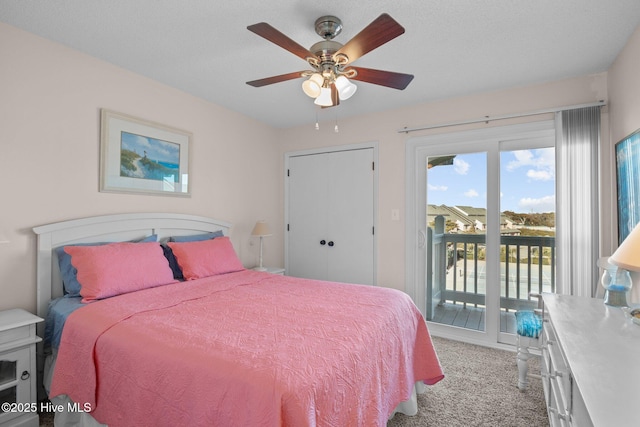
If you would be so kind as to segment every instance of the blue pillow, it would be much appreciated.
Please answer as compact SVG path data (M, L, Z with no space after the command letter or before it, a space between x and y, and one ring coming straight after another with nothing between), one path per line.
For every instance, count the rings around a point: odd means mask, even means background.
M202 241L224 236L222 231L218 230L218 231L196 235L182 236L173 236L168 239L171 242L187 242ZM163 251L169 263L169 265L173 272L174 279L179 280L185 280L181 269L170 247L165 244L161 244Z
M81 284L77 281L77 269L72 265L71 260L72 257L64 251L64 246L55 249L58 259L59 267L64 288L65 297L79 297L80 295ZM131 241L135 243L156 242L157 240L157 235L153 234L143 239L134 241ZM99 243L93 243L75 244L69 246L95 246L104 245L113 242L101 242Z
M218 237L223 237L223 232L219 230L218 231L201 234L197 235L179 236L173 236L169 238L169 242L187 242L200 241L212 239Z

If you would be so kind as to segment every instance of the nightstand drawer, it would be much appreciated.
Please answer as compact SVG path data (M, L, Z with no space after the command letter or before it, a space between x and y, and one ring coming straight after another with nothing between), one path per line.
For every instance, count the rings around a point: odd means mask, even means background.
M11 329L0 331L0 343L5 344L9 344L15 341L24 340L28 339L31 335L31 331L32 329L31 325L27 325L18 327Z

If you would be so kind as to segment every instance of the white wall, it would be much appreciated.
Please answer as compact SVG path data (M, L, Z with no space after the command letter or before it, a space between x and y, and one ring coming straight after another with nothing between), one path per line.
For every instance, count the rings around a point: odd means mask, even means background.
M487 126L480 124L406 134L396 132L402 128L521 112L608 99L607 82L611 96L611 132L605 109L603 128L603 153L612 148L608 135L615 141L640 126L640 84L635 74L640 58L640 35L637 31L608 74L601 74L435 102L414 107L353 118L339 122L340 133L333 133L333 122L322 123L319 132L311 126L277 130L192 96L4 24L0 24L0 167L3 183L0 195L0 230L4 230L11 242L0 246L0 309L15 307L35 310L35 237L30 229L34 226L69 219L109 213L156 211L189 213L214 217L234 223L232 239L246 267L257 263L258 249L249 235L256 219L267 219L275 235L265 240L265 265L283 265L283 162L284 152L329 146L379 141L379 168L378 281L380 285L404 289L405 271L404 245L405 167L404 143L409 137ZM103 193L98 192L99 166L99 110L107 108L190 131L194 135L191 151L191 199ZM391 221L391 209L400 209L401 221ZM611 224L610 214L602 216L602 224ZM516 122L512 120L488 124L492 126ZM528 120L550 118L542 115ZM347 100L339 108L349 108Z
M617 209L614 147L616 143L631 133L640 128L640 76L638 72L640 68L640 26L631 37L608 71L608 85L610 96L610 144L602 149L610 154L602 171L602 184L611 196L608 200L603 200L603 206L607 207L610 214L611 221L602 223L602 234L610 236L609 245L603 255L608 255L614 252L617 247ZM630 301L634 303L640 303L640 272L633 272L632 277L634 285L631 294Z
M312 125L281 131L280 162L285 152L322 147L374 141L379 141L379 191L378 206L379 222L377 227L378 235L378 285L405 290L405 225L404 218L405 196L405 142L408 138L421 135L450 132L466 129L509 124L525 120L509 120L445 128L408 134L396 132L405 127L414 127L532 111L554 107L595 102L607 98L606 73L526 87L515 88L491 93L475 94L460 98L444 100L418 106L359 117L339 122L339 134L333 131L334 122L320 123L320 130L316 131ZM391 221L391 209L400 209L401 221ZM526 121L550 119L554 116L544 115L526 119ZM348 100L337 108L348 108Z
M255 266L258 259L257 240L248 237L256 220L266 218L276 235L282 234L277 194L280 190L276 131L265 125L182 92L7 25L0 23L0 166L2 180L0 195L0 226L11 242L0 246L0 309L18 307L35 310L35 238L32 227L58 221L102 214L132 212L179 212L213 217L233 223L231 238L245 266ZM99 192L99 115L103 107L192 132L190 178L192 196L188 198L104 193ZM265 239L265 265L283 265L281 239Z
M640 128L640 61L640 26L633 34L608 71L608 79L610 127L610 144L603 147L603 151L609 154L602 171L603 185L606 191L611 195L611 199L602 202L607 204L612 219L609 223L603 222L603 232L612 237L607 255L613 252L617 247L617 209L614 147L616 143L631 133Z

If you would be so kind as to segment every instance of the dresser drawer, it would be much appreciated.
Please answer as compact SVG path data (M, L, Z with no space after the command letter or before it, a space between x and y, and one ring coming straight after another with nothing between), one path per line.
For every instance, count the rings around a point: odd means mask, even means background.
M543 377L544 392L548 407L549 418L551 426L571 426L572 401L571 397L572 393L572 379L570 369L563 351L551 322L546 321L543 323L542 342L542 349L543 359L541 365L541 373Z
M568 409L570 408L571 378L570 370L565 356L555 334L554 329L546 322L543 331L543 344L546 348L548 353L548 359L547 372L550 380L558 384L560 394Z
M550 425L553 427L557 426L560 427L567 427L571 426L570 419L570 410L566 407L566 403L562 397L562 395L559 384L555 381L551 381L550 384L548 406L548 410Z

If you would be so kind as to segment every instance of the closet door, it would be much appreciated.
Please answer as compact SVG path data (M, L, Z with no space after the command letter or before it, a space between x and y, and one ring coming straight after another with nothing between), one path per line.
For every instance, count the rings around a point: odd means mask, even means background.
M289 161L288 192L288 253L287 274L294 276L352 283L375 284L374 241L374 154L371 148L308 155L292 156Z

